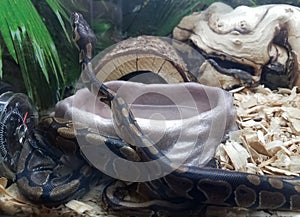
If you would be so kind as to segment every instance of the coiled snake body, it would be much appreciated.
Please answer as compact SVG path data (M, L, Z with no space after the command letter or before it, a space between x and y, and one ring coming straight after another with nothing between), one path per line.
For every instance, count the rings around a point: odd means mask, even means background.
M24 146L19 161L17 180L20 189L29 199L46 204L58 204L82 195L100 180L103 175L88 164L82 156L76 142L76 137L82 137L88 141L87 135L94 136L94 140L115 150L121 157L134 161L148 162L159 159L160 163L156 173L162 173L162 178L142 183L128 183L120 181L114 181L105 188L103 198L108 205L115 209L128 209L139 210L143 209L159 210L163 209L178 210L185 210L205 204L223 206L235 206L249 208L275 210L300 210L300 178L281 178L270 176L262 176L238 172L226 171L215 168L207 168L189 167L175 164L161 153L158 147L143 133L124 99L116 94L95 77L90 63L94 39L94 35L80 13L73 13L71 17L74 26L74 38L82 53L83 69L82 80L92 93L111 108L116 132L120 138L113 138L90 132L88 128L83 127L74 133L73 122L51 118L45 119L39 130L32 132ZM136 203L128 201L124 192L134 189L137 196L140 191L149 193L149 195L140 195L143 199ZM132 155L117 151L127 147ZM150 172L152 168L145 168L145 171L137 171L141 173ZM55 144L62 145L57 148Z

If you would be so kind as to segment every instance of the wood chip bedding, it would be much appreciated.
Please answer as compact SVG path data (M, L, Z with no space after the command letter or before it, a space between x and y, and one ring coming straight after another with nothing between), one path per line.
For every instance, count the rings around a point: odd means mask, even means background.
M299 176L300 171L300 95L297 91L297 88L289 89L280 89L275 92L261 86L254 89L242 89L232 91L237 114L238 131L231 133L229 139L225 142L219 145L216 151L216 158L220 160L223 169L235 170L258 174L289 176ZM64 216L83 217L106 216L127 216L119 213L106 210L101 201L101 193L104 186L99 186L95 188L87 195L79 201L74 200L64 205L51 209L41 205L36 205L29 202L19 194L17 187L14 183L8 184L7 178L0 178L0 209L2 213L14 216ZM253 211L243 209L231 208L207 207L206 216L258 216L299 216L300 212L275 212ZM140 216L137 212L136 216Z

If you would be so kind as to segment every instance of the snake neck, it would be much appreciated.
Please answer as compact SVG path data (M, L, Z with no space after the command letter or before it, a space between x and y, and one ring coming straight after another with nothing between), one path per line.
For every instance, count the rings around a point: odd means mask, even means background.
M111 101L114 99L115 93L111 90L102 82L98 80L93 70L91 60L93 56L93 49L96 41L96 37L93 31L88 24L81 14L74 11L71 15L72 26L73 30L73 39L80 50L80 63L82 68L82 72L83 72L81 77L84 84L92 93L98 97L100 101L104 102L106 104L111 108Z

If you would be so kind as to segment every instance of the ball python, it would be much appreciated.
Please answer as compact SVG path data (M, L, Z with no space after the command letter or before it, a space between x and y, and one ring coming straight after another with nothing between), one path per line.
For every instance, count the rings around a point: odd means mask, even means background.
M53 118L46 118L39 127L32 132L25 143L19 159L17 177L17 183L21 192L30 199L43 204L56 205L77 197L81 196L99 181L104 176L90 166L81 154L75 139L81 137L87 142L94 142L108 146L122 158L137 162L147 162L158 161L157 168L145 167L137 173L150 173L154 171L160 173L162 178L139 183L113 180L105 187L102 197L104 202L113 209L120 210L133 210L140 211L147 209L154 211L166 210L177 211L189 210L202 205L230 206L264 210L300 210L300 178L265 176L232 171L227 171L212 167L198 167L179 165L173 162L164 155L153 141L144 134L136 121L134 116L125 100L96 78L91 65L92 51L95 35L80 13L74 12L71 17L74 32L73 37L81 52L82 58L83 72L81 78L83 82L94 95L111 109L115 128L118 138L98 134L83 126L75 131L72 122Z

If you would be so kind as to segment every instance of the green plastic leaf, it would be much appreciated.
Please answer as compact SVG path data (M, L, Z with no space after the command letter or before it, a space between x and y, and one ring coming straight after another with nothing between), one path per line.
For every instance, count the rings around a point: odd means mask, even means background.
M103 21L99 21L94 24L93 27L95 32L99 32L101 33L106 32L112 28L113 26L112 24L104 20Z
M17 60L16 51L15 53L13 42L10 34L9 26L7 22L7 20L5 16L12 17L13 17L13 12L12 14L10 10L6 10L8 6L9 8L8 1L0 1L0 7L1 5L0 14L0 24L1 28L0 30L5 43L11 55L16 62L18 62Z
M57 95L57 90L64 82L64 77L62 72L60 60L54 43L48 30L33 4L30 0L0 0L0 15L1 35L9 53L19 66L21 70L24 83L27 90L27 94L35 101L38 106L43 107L54 103L58 100ZM62 21L61 17L57 15L61 9L54 2L49 0L50 3L55 11L57 17ZM4 68L2 73L6 73Z
M0 43L0 79L2 79L3 75L3 68L2 55L2 48Z
M68 33L66 29L65 24L63 20L61 15L64 15L62 16L66 19L70 19L69 18L60 4L60 2L56 0L46 0L48 4L51 8L55 14L65 34L65 35L70 43L70 41L71 41Z

